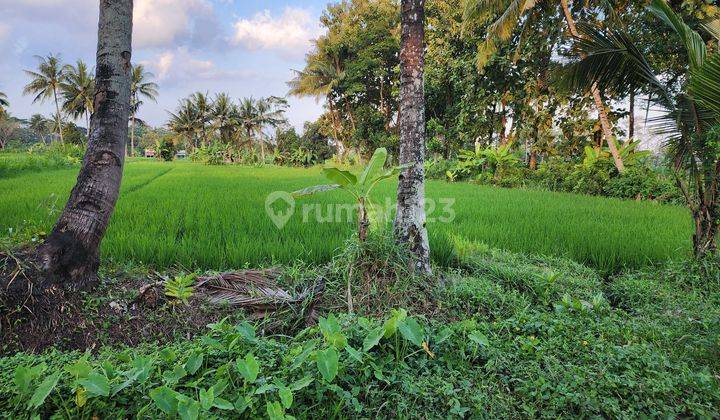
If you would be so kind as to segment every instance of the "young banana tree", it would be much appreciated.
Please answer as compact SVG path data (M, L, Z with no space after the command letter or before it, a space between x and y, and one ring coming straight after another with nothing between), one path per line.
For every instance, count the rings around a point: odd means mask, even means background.
M373 205L370 198L370 191L381 181L395 176L410 165L402 165L388 169L384 168L387 158L387 150L383 148L377 148L368 164L360 174L356 175L349 171L331 167L322 169L322 173L332 184L312 186L292 193L296 198L339 189L347 192L356 199L358 207L358 236L361 243L366 240L369 226L368 211Z

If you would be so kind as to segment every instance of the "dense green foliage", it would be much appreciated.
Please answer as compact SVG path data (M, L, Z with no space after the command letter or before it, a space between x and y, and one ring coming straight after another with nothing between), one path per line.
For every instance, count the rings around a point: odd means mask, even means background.
M593 271L566 260L528 257L467 247L460 261L461 271L447 272L447 280L425 291L428 298L439 301L442 317L428 320L421 314L392 309L378 319L323 313L318 325L289 335L263 336L263 324L221 322L210 325L206 334L195 339L134 348L104 349L96 356L54 351L41 355L18 354L0 359L0 410L13 418L29 415L158 417L178 413L184 418L201 418L209 415L281 418L353 417L460 418L469 416L512 417L717 417L720 404L717 343L720 332L720 312L718 308L720 274L715 266L677 264L624 275L606 284Z
M352 199L340 191L297 201L295 213L282 231L277 229L265 212L265 199L273 190L292 191L323 182L319 169L265 168L231 166L209 167L188 162L163 163L130 161L126 168L118 205L102 247L104 257L122 261L140 261L161 266L177 264L215 269L288 262L300 259L309 262L326 262L352 233L357 219L342 217L340 223L318 223L316 215L334 220L326 205L351 203ZM430 181L427 186L428 196L434 200L433 209L429 208L431 249L436 263L447 264L459 242L480 241L493 247L536 254L566 256L606 271L616 271L624 266L637 267L650 262L685 256L690 250L690 218L683 208L647 202L624 201L577 195L536 191L501 189L458 182ZM76 177L77 169L24 173L21 177L0 179L0 228L4 236L10 227L17 231L27 225L47 232L57 215L48 216L48 210L44 205L50 196L61 208ZM373 202L381 206L394 202L395 184L384 180L375 191ZM447 199L455 200L451 207L455 214L452 223L442 223L439 218L446 216ZM304 219L302 208L304 204L321 204L310 208ZM18 182L27 187L18 190Z

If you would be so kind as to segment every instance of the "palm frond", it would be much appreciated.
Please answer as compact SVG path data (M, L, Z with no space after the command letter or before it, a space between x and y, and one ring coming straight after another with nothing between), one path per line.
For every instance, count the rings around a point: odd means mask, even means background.
M701 66L705 60L706 52L706 46L701 36L684 22L672 9L664 0L652 0L651 4L647 6L647 9L667 25L674 30L684 44L688 54L691 69Z
M690 91L694 98L704 107L712 111L720 123L720 54L714 54L706 59L703 65L692 70L689 82Z

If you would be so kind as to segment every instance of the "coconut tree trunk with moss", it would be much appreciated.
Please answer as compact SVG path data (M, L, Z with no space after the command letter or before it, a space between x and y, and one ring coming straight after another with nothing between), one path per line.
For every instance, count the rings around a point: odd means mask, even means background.
M401 165L413 165L400 172L397 196L397 211L394 223L395 235L399 242L407 244L415 257L417 272L430 273L429 246L426 227L424 174L425 120L424 87L424 0L401 0L400 96L400 144L399 159Z
M612 129L609 120L607 110L604 104L598 87L594 84L590 89L593 100L598 113L604 140L608 145L616 167L620 173L624 172L625 167L616 145L612 137ZM572 36L576 38L581 38L569 8L567 0L560 0L565 18Z
M127 138L130 97L130 71L133 0L102 0L100 6L97 51L96 76L96 90L94 98L94 110L90 123L92 132L76 184L63 211L49 236L37 250L37 260L45 275L45 287L55 284L69 289L86 288L96 283L99 264L99 247L118 198L124 162L124 150Z

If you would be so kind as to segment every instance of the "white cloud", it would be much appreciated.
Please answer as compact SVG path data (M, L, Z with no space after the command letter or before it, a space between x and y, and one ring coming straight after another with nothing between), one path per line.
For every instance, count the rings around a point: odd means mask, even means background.
M266 49L278 51L282 53L294 56L302 56L309 48L312 40L320 35L321 31L317 22L306 9L287 7L282 15L274 18L268 10L256 14L250 19L238 19L235 23L231 43L252 50Z
M248 78L256 76L255 73L247 71L230 71L219 69L212 60L206 60L198 58L186 47L180 47L176 49L162 52L151 60L142 61L141 63L155 74L159 82L174 84L182 81L215 80L232 77L235 78Z
M133 18L134 23L133 34L133 44L137 47L156 47L169 46L180 36L189 34L192 30L193 18L197 16L207 16L213 13L212 5L206 0L137 0L134 7Z
M5 23L0 22L0 43L4 42L8 37L10 33L11 29L10 25Z

